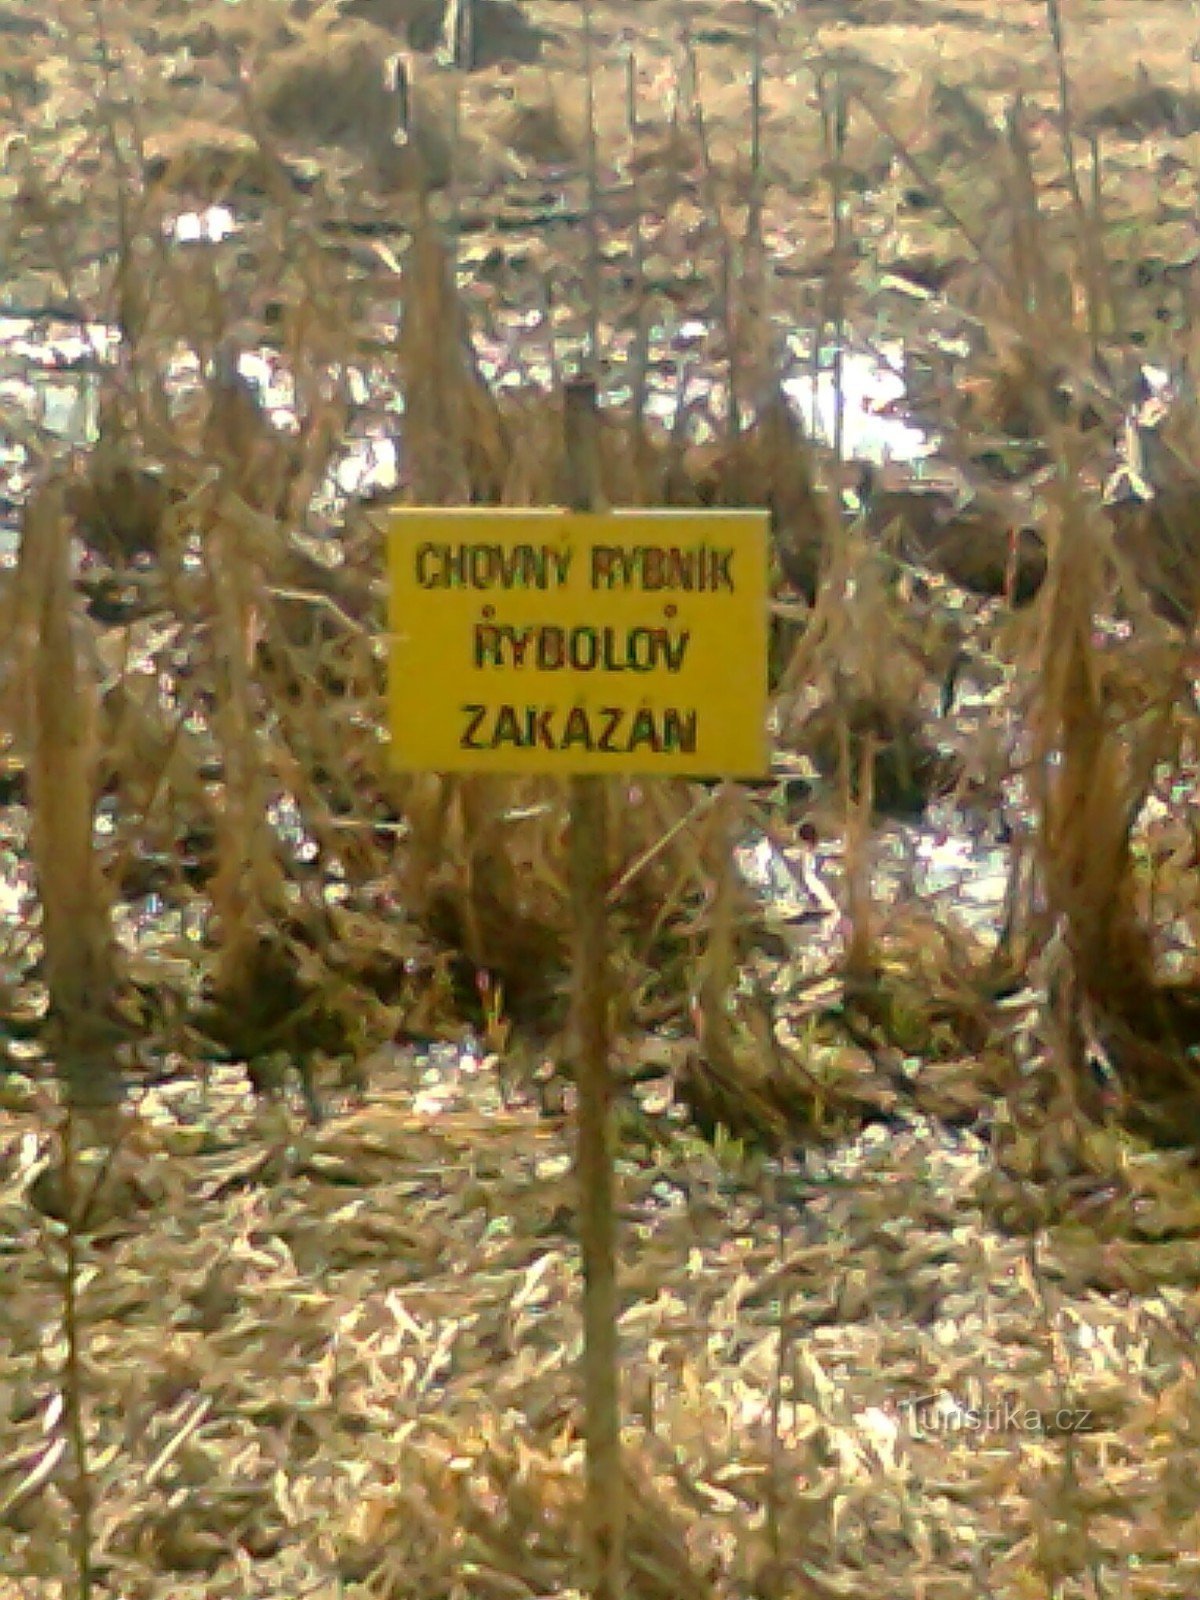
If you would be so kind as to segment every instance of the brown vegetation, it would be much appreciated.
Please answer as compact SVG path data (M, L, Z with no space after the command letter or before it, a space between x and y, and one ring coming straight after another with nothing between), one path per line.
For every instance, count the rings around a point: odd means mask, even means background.
M1098 27L1130 42L1127 12L1105 2L1036 62L1057 6L917 3L772 19L698 3L687 36L616 50L620 10L596 4L597 149L578 115L579 43L556 6L477 6L470 61L386 60L439 47L442 15L405 2L171 16L163 28L186 59L141 52L150 7L130 3L106 49L79 23L53 60L24 33L4 203L15 302L119 329L119 347L77 358L98 393L95 419L67 446L39 414L12 424L20 562L7 581L0 834L11 906L2 997L0 1208L13 1274L0 1314L0 1568L37 1587L89 1573L124 1593L571 1593L578 1504L573 1194L566 1186L572 926L562 789L544 779L397 775L387 762L384 528L388 504L546 505L567 499L561 386L596 336L612 367L597 449L600 498L611 505L769 508L775 555L772 777L752 786L616 779L603 878L612 944L624 1207L630 1595L1041 1593L1193 1594L1196 1504L1179 1468L1195 1426L1195 1152L1200 1132L1195 660L1197 441L1186 377L1188 275L1139 138L1188 136L1189 99L1173 65L1181 7L1146 31L1146 82L1088 69ZM787 395L797 326L807 364L888 338L901 323L910 413L939 437L937 470L856 468L842 434L808 438ZM1095 1431L953 1441L908 1426L903 1408L935 1388L966 1399L1010 1382L1044 1416L1085 1408ZM1001 928L920 870L947 838L1010 879ZM344 490L348 438L393 448L397 480L368 496ZM234 207L229 239L182 243L172 213L193 200ZM1184 392L1151 405L1134 374L1158 357Z

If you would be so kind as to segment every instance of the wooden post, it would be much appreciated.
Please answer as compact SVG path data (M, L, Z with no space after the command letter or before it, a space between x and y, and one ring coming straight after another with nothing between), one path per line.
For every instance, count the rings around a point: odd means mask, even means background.
M582 1256L584 1340L583 1373L586 1458L585 1548L590 1570L588 1580L594 1600L619 1600L623 1592L623 1483L620 1442L612 1097L609 1061L607 915L607 798L604 778L575 775L569 785L571 895L575 936L574 1011L580 1247ZM585 511L600 509L597 390L594 378L580 378L565 387L565 450L572 510Z

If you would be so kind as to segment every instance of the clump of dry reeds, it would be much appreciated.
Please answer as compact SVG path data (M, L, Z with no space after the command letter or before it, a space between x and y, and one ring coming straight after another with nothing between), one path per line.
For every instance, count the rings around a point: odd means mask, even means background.
M93 831L98 756L98 684L75 619L69 560L70 525L62 485L50 483L32 498L25 513L13 622L16 651L19 743L30 774L31 846L42 913L43 974L48 996L52 1055L68 1102L74 1109L103 1109L119 1100L121 1075L116 1048L122 1037L115 1007L118 971L110 915L111 892L94 848Z
M783 403L758 285L738 303L739 238L725 221L711 129L684 95L687 122L651 131L696 163L735 405L717 442L654 429L637 397L600 421L600 487L611 504L771 507L789 645L777 663L776 731L827 840L839 905L814 937L779 920L747 884L738 847L770 838L794 865L796 831L756 788L623 783L605 864L622 1061L651 1037L676 1049L676 1095L747 1190L752 1144L785 1156L910 1105L968 1128L1011 1097L1003 1223L1033 1233L1105 1196L1050 1181L1091 1165L1128 1203L1130 1228L1166 1230L1168 1208L1120 1139L1089 1126L1119 1112L1156 1140L1200 1135L1190 1054L1200 1035L1194 964L1197 865L1186 789L1196 761L1189 438L1170 440L1179 470L1105 510L1085 407L1119 409L1098 353L1117 322L1097 213L1072 170L1067 211L1048 215L1024 108L974 135L1006 186L994 234L969 226L983 384L973 402L1052 469L1020 518L972 516L878 498L851 517L839 497L842 465L810 444ZM562 791L550 782L394 775L386 762L381 518L331 502L328 475L355 409L349 368L400 392L401 497L426 503L543 504L563 499L561 394L484 383L447 233L415 169L411 233L372 248L368 273L337 226L336 183L306 197L292 180L297 87L325 86L334 132L364 79L353 49L322 77L310 55L245 100L249 132L159 151L127 127L113 144L123 235L111 294L124 339L94 445L68 464L46 452L13 586L12 737L28 772L50 1054L73 1107L110 1103L126 1066L185 1074L219 1051L274 1095L295 1070L312 1120L323 1114L335 1061L356 1088L376 1043L476 1030L500 1054L527 1034L555 1061L571 975ZM114 1483L113 1451L95 1471L114 1504L114 1558L171 1586L296 1549L382 1594L458 1592L468 1567L490 1593L568 1587L578 1502L561 1312L575 1284L562 1232L553 1127L414 1114L407 1094L266 1163L213 1166L208 1126L194 1164L148 1132L148 1181L112 1184L106 1271L140 1265L137 1292L116 1300L130 1351L119 1393L153 1447L133 1493ZM947 1276L964 1233L960 1171L905 1173L897 1139L878 1168L804 1186L803 1234L764 1184L750 1203L694 1159L670 1250L648 1254L669 1214L657 1165L635 1202L658 1308L632 1307L627 1326L646 1424L628 1494L630 1589L647 1596L793 1592L845 1559L847 1526L868 1553L840 1583L908 1593L893 1570L911 1550L918 1589L940 1530L915 1491L924 1445L896 1431L895 1353L926 1382L949 1327ZM1001 750L973 798L989 820L1006 804L1032 839L1039 891L1011 931L1028 1038L1046 1071L1019 1075L983 950L948 911L879 893L879 816L960 798L986 737ZM42 1383L50 1232L28 1251L31 1315L0 1308L25 1364L11 1421L30 1449L3 1483L0 1536L61 1542L62 1488L33 1395ZM1003 1484L1028 1527L1003 1575L1044 1586L1103 1578L1075 1467L1106 1458L1083 1438L1055 1459L1039 1440L1040 1504L1030 1512L1019 1440ZM29 1185L30 1204L66 1229L67 1393L87 1586L87 1427L112 1424L83 1406L78 1228L68 1162ZM270 220L245 256L168 248L162 224L174 184L214 199L270 200ZM820 321L848 318L852 140L835 71L823 81L833 285ZM992 699L949 756L935 731L937 683L966 656ZM801 1372L795 1335L817 1320L864 1351L861 1394L835 1394L819 1361ZM1081 1326L1100 1288L1145 1289L1118 1251L1057 1260L1078 1278ZM148 1257L144 1208L164 1202L150 1177L208 1208L211 1235L167 1228ZM275 416L245 379L245 356L268 336L295 395ZM1185 1352L1176 1388L1147 1390L1145 1417L1186 1439L1194 1393ZM366 121L346 142L387 181L386 106L370 76ZM179 934L132 949L127 902L146 896L178 918ZM1002 1283L1043 1286L1032 1248L969 1236L971 1252L1005 1252ZM558 121L514 119L529 162L553 152ZM167 1350L145 1264L179 1293ZM736 1248L696 1270L707 1226ZM1059 1345L1045 1301L1031 1317L1041 1346ZM923 1465L941 1483L947 1454L937 1439ZM989 1493L977 1534L1001 1542ZM1169 1269L1188 1286L1194 1242ZM88 554L77 577L67 559L72 534ZM1165 1340L1156 1298L1146 1349ZM226 1443L265 1440L258 1461Z

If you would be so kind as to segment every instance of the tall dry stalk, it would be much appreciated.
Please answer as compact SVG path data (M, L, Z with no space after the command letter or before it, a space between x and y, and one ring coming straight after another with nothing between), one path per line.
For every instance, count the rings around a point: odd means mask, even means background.
M1050 914L1065 919L1077 975L1089 993L1109 999L1117 1010L1144 997L1152 980L1153 963L1148 931L1140 919L1131 834L1171 730L1163 717L1116 725L1106 703L1105 668L1093 638L1093 617L1104 596L1103 543L1067 473L1063 473L1054 513L1055 535L1033 680L1036 687L1032 767L1042 869Z
M71 522L65 506L65 484L53 480L31 498L24 517L16 605L17 654L23 668L24 702L21 724L30 777L31 847L41 904L44 965L59 1077L69 1106L96 1110L118 1102L122 1084L114 1047L119 1034L111 1019L117 974L108 889L95 845L94 820L98 750L98 684L80 646L70 559Z
M723 784L717 795L709 832L713 849L711 859L713 882L705 929L706 937L701 959L696 1009L698 1020L702 1058L707 1068L725 1082L737 1082L737 1076L731 1011L737 974L735 915L738 908L737 870L734 858L736 809L730 784Z
M586 117L585 140L587 199L587 315L588 337L584 369L593 377L599 374L602 330L602 288L600 235L601 205L599 173L599 144L596 114L596 77L591 0L583 0L582 10Z
M268 781L261 712L252 668L257 599L267 558L261 544L279 533L273 521L260 522L245 497L253 493L252 465L262 422L237 372L235 355L225 351L210 383L210 411L204 446L217 476L204 510L203 532L211 608L212 669L215 687L214 727L221 749L224 772L223 800L218 823L218 869L210 890L220 927L221 953L218 988L238 988L251 953L284 904L283 873L268 822Z
M466 505L477 495L484 472L471 469L497 462L504 454L499 442L500 424L498 410L476 375L464 313L443 238L426 209L414 232L402 288L402 319L397 356L404 397L404 441L414 502L426 506Z
M1075 128L1070 77L1067 60L1064 18L1059 0L1045 0L1055 61L1060 131L1067 181L1077 228L1076 255L1080 278L1085 290L1085 309L1093 366L1100 360L1100 340L1107 320L1106 309L1112 302L1111 281L1104 249L1098 205L1089 206L1085 198L1074 147ZM1093 171L1098 183L1098 162L1094 158Z
M822 349L826 325L830 327L833 343L833 376L835 400L833 451L836 460L841 461L844 453L844 367L850 243L846 176L846 142L848 130L849 104L840 76L828 77L822 73L818 79L825 160L828 174L831 240L830 271L823 288L821 317L816 331L812 356L812 378L814 395L821 370Z
M426 211L414 235L403 288L399 362L405 405L405 450L411 462L412 497L419 506L451 506L498 499L505 474L511 470L504 445L499 410L474 371L465 314L438 229ZM457 864L466 879L460 910L460 931L468 954L481 968L491 966L496 934L520 897L511 860L503 845L500 822L507 785L497 778L475 776L445 779L432 815L416 826L421 848L409 861L406 876L415 910L425 909L443 863L440 853L449 836L447 826L457 813L466 858ZM420 694L420 684L399 691Z

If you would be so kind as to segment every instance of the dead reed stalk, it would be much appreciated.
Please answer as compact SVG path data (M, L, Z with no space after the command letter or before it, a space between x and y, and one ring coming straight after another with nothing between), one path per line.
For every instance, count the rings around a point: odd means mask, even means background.
M44 964L59 1079L69 1106L97 1111L117 1102L121 1095L121 1076L114 1047L119 1035L111 1020L117 975L108 889L95 844L98 687L80 645L70 566L70 525L62 482L51 482L31 498L24 517L16 605L18 652L25 687L22 729L30 777L31 847L41 904Z

